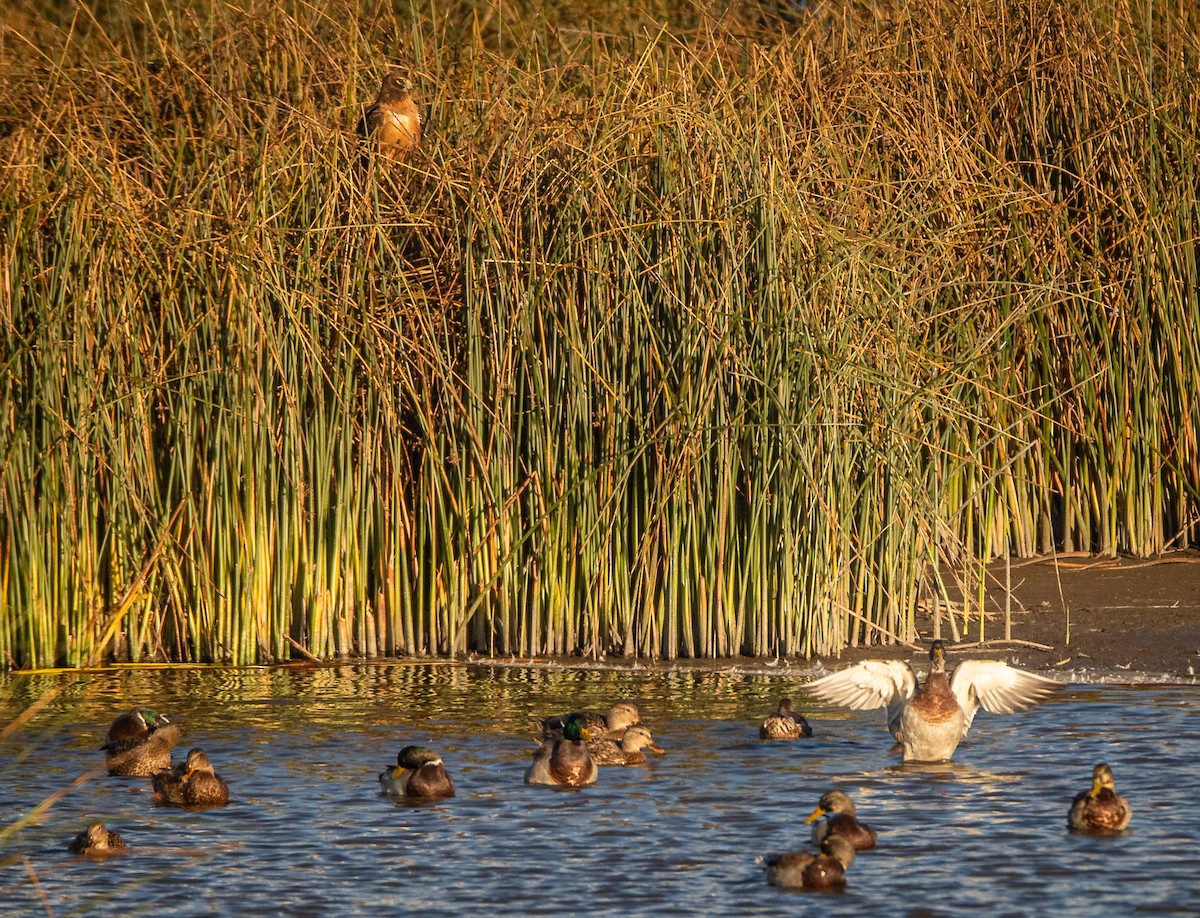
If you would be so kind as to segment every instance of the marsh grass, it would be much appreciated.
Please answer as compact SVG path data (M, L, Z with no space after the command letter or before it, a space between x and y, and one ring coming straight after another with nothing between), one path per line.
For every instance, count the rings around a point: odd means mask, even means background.
M947 564L981 604L986 560L1058 549L1145 554L1196 545L1198 497L1197 73L1200 55L1195 4L1060 1L906 4L576 7L270 2L79 6L57 13L17 0L0 37L0 238L3 248L0 474L0 658L22 668L160 659L246 663L307 655L542 654L705 656L829 653L844 644L913 639L915 605L937 592ZM386 70L412 72L428 118L422 155L394 168L363 154L351 130Z

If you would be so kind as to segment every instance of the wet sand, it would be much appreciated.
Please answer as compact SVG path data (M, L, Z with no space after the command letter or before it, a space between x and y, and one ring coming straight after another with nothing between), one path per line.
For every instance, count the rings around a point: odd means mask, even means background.
M1200 672L1200 552L1178 552L1153 559L1101 558L1093 556L1065 556L1013 562L1011 566L1011 641L1005 641L1005 574L1003 562L991 565L981 652L1039 670L1079 668L1161 674L1189 679ZM968 628L963 630L961 611L955 616L959 631L957 642L942 608L941 637L960 655L971 654L980 637L978 611L972 608ZM869 658L909 659L919 652L903 645L848 648L836 658L825 658L825 662L841 664ZM921 639L926 643L934 637L932 609L923 609L916 620ZM952 604L961 598L951 592Z

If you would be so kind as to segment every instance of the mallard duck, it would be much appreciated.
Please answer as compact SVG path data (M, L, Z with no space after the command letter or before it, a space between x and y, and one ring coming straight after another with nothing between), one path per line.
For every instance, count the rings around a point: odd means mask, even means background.
M534 754L532 763L525 773L525 782L531 784L545 784L578 787L596 782L598 769L589 752L586 743L590 737L584 716L576 713L568 716L563 726L563 737L559 739L546 739Z
M1126 829L1131 820L1132 810L1127 801L1116 793L1112 769L1102 762L1094 767L1092 788L1076 795L1068 815L1068 825L1071 831L1099 834L1118 833Z
M839 835L845 838L858 850L867 850L876 847L877 839L875 830L868 825L858 820L855 806L850 797L841 791L833 790L823 794L813 812L806 818L806 822L813 823L812 837L815 845L821 845L826 838Z
M766 718L760 728L760 738L764 740L771 740L794 739L812 736L812 729L803 715L794 714L791 698L782 698L776 712Z
M397 764L381 773L379 779L383 793L394 796L432 798L455 797L455 787L438 754L428 748L411 745L402 748L397 756Z
M922 687L917 688L917 678L909 664L898 661L865 661L807 684L806 691L820 700L858 710L886 707L889 730L901 745L903 762L948 762L981 707L993 713L1012 713L1043 701L1062 686L1058 682L993 660L966 660L958 664L951 679L946 677L944 644L939 640L932 643L930 653L931 667Z
M123 839L117 832L109 830L103 823L98 821L90 824L86 830L80 832L68 846L68 851L73 854L104 855L126 850L126 845Z
M139 708L117 717L108 730L105 744L100 748L106 752L106 763L109 775L146 777L171 767L171 751L180 739L180 728L150 708Z
M643 725L635 725L626 729L620 741L606 739L590 742L586 745L596 765L640 765L645 763L646 756L642 749L649 749L658 754L663 754L664 750L654 743L651 731Z
M563 735L563 727L568 718L577 714L584 718L586 727L593 740L608 739L620 740L627 728L640 722L640 715L636 705L625 700L614 704L604 716L593 712L577 712L549 717L542 722L544 739L557 739Z
M836 889L845 886L845 873L855 859L855 847L843 836L835 835L827 838L821 843L819 856L803 852L791 852L767 857L765 863L767 881L772 885L789 888L820 889Z
M185 763L172 770L165 770L151 776L156 802L186 806L220 806L228 803L229 796L228 785L216 772L203 749L195 748L188 752Z

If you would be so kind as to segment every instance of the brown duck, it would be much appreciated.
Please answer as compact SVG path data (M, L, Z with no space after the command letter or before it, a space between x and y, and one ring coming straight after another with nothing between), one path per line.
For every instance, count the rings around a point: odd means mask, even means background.
M167 804L183 806L221 806L228 803L229 796L228 785L216 772L203 749L195 748L189 751L185 763L170 771L162 771L151 777L156 801Z
M127 846L123 839L117 832L110 830L101 822L94 822L76 836L68 846L68 851L73 854L98 855L106 855L126 850Z
M626 730L620 740L604 739L587 743L588 749L596 765L640 765L646 762L645 748L662 755L664 750L655 744L650 730L643 725L633 725Z
M180 728L150 708L138 708L117 717L110 726L102 749L106 755L106 766L110 775L148 777L162 770L171 768L171 751L180 739Z
M867 850L875 847L877 843L877 836L874 829L858 820L855 806L850 797L841 791L833 790L823 794L813 812L807 817L806 822L813 823L812 837L815 845L820 845L830 836L841 836L847 839L856 850Z
M583 715L575 713L568 716L563 726L563 737L559 739L546 739L534 754L532 763L525 772L525 783L578 787L594 783L597 778L598 769L589 752L586 743L590 738Z
M840 889L846 885L846 871L855 859L855 847L843 836L835 835L825 839L820 846L821 853L817 855L804 852L791 852L767 857L765 863L767 882L778 887L809 889Z
M592 740L609 739L619 740L627 728L640 723L640 714L635 704L627 701L621 701L612 705L606 714L602 715L592 712L578 712L548 717L542 723L543 737L547 739L557 739L563 735L563 728L568 718L577 714L582 718Z
M792 700L784 697L779 703L777 711L766 718L761 726L759 731L760 739L767 740L779 740L812 737L812 730L806 719L801 715L794 713Z
M1092 788L1076 795L1068 815L1068 827L1075 832L1098 834L1112 834L1124 831L1128 826L1132 817L1131 807L1125 799L1116 793L1112 769L1102 762L1094 767Z
M446 798L455 796L455 787L439 755L428 748L410 745L402 748L398 754L396 766L389 768L378 776L383 793L393 796L416 798Z

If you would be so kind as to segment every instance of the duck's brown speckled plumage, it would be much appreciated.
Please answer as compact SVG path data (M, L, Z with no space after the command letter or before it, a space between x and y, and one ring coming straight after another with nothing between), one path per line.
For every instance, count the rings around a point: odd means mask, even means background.
M611 739L606 739L587 743L588 749L596 765L619 765L628 766L645 764L646 758L644 749L649 749L658 754L663 754L664 750L655 744L651 731L643 725L638 724L627 728L619 742Z
M805 717L794 712L792 700L788 698L782 698L778 706L777 711L766 718L761 726L759 731L760 739L769 740L778 740L803 738L812 736L812 730Z
M123 839L117 832L110 830L101 822L94 822L76 836L68 846L68 851L74 854L99 855L106 855L126 850L127 846Z
M169 771L163 771L152 776L152 784L157 802L181 806L222 806L229 802L228 784L215 772L205 752L200 748L190 750L184 763Z
M1093 783L1091 789L1077 794L1068 815L1068 827L1075 832L1098 834L1112 834L1124 831L1131 822L1132 810L1127 801L1116 793L1113 773L1107 763L1096 764L1093 773Z
M627 728L641 723L640 713L634 703L627 701L619 701L612 705L606 714L602 715L594 712L575 712L549 717L542 721L542 735L544 739L557 739L563 737L563 728L568 718L575 715L582 717L586 728L592 741L603 739L620 740Z

